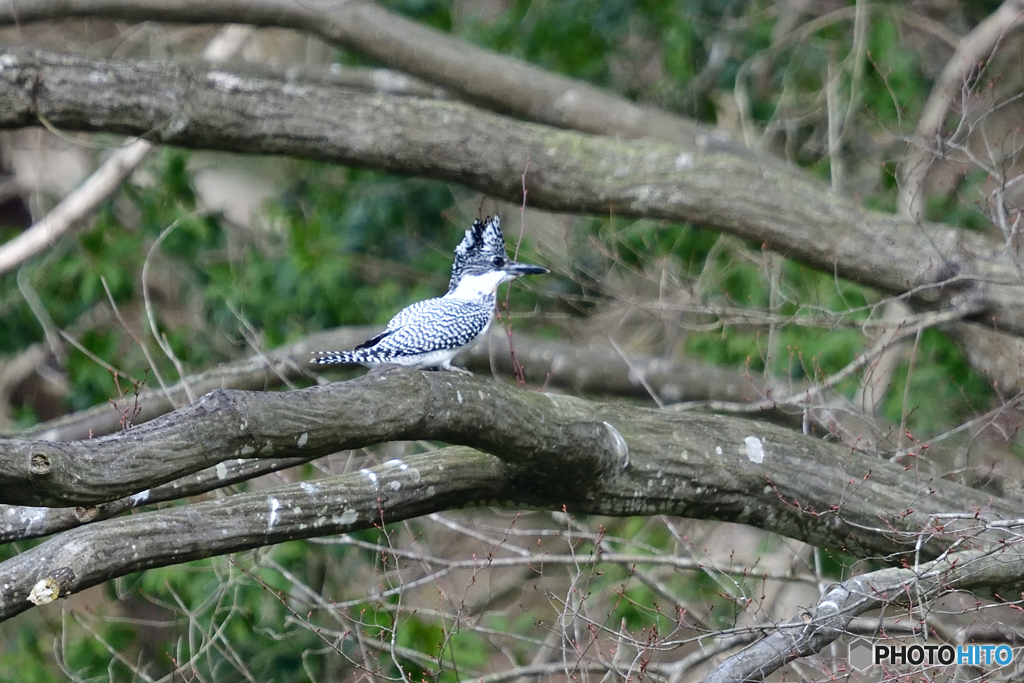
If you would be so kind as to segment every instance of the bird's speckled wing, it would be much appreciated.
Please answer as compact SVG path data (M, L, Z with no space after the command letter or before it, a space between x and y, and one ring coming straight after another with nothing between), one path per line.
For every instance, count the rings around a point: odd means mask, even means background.
M439 298L434 298L417 302L410 305L398 312L387 324L386 331L393 331L402 326L420 311L436 304L432 303L441 299Z
M396 317L402 319L396 324L388 323L390 333L366 351L385 357L401 356L462 347L474 340L490 323L493 316L495 302L493 296L483 299L475 300L439 298L426 300L403 310Z
M312 362L320 364L351 363L393 363L404 364L417 358L435 352L460 348L471 343L490 325L494 314L495 300L494 295L472 300L441 297L418 302L402 310L392 319L383 333L349 352L324 352Z

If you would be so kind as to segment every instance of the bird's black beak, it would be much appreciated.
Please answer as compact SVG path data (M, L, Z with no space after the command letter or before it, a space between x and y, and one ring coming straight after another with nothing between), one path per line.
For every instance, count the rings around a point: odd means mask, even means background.
M511 277L516 277L533 274L544 274L550 272L547 268L540 266L525 263L511 262L503 270Z

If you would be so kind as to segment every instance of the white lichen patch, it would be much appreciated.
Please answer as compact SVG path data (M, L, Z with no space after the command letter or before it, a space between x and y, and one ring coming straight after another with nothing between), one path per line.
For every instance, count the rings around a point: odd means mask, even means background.
M219 462L215 467L215 472L218 480L222 480L226 478L228 474L228 470L225 462Z
M286 96L295 97L305 97L310 93L308 88L291 83L287 83L282 87L282 91Z
M556 99L555 104L556 109L562 110L576 106L581 100L581 95L576 89L569 89Z
M299 486L301 490L309 495L314 495L320 492L320 486L314 483L306 482L300 482Z
M692 154L688 153L680 153L675 159L674 163L676 170L680 170L692 168L694 159Z
M619 431L606 421L602 423L609 434L612 448L619 461L621 469L626 469L629 465L629 449L626 441Z
M457 390L457 400L459 404L463 404L464 400L460 390Z
M676 384L664 384L658 392L660 397L666 402L679 402L683 397L683 390L681 386Z
M11 506L4 508L0 508L0 516L10 518L11 520L16 519L17 523L10 521L4 525L3 530L9 534L13 532L17 529L23 534L31 530L34 524L45 520L49 512L49 508L35 507L17 507Z
M216 89L225 92L241 91L243 88L244 81L236 75L220 71L212 71L207 74L207 79L212 86Z
M412 80L403 74L387 69L372 69L371 74L372 82L375 89L382 92L400 92L409 88L412 84ZM332 64L331 73L340 73L341 69L333 69L338 64Z
M400 481L394 480L388 483L388 485L391 490L396 492L400 490L402 485Z
M267 527L267 533L270 533L280 520L280 515L279 511L282 506L279 500L274 497L270 497L269 502L269 511Z
M717 455L721 455L723 454L723 450L720 445L715 447L715 452Z
M378 485L378 478L376 474L372 471L368 469L364 468L360 470L360 474L367 478L371 482L372 486L376 489Z
M137 493L131 496L130 499L132 507L139 506L137 505L144 504L148 500L151 492L150 489L148 489Z
M298 438L297 442L297 446L300 448L305 446L308 441L309 436L307 432L303 432Z
M359 516L357 511L352 508L346 508L341 515L333 519L335 523L343 525L349 525L353 524L357 521Z
M765 455L764 445L761 439L755 436L748 436L744 438L745 450L745 454L748 459L755 464L759 464L763 462Z

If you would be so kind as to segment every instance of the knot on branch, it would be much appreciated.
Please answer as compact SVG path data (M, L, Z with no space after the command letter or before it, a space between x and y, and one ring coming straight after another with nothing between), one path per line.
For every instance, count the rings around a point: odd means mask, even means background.
M68 566L56 568L48 575L35 584L27 597L28 601L36 605L48 604L58 598L69 594L75 579L74 571Z
M49 474L52 469L52 463L49 455L39 451L35 451L30 454L29 471L32 476L44 476Z

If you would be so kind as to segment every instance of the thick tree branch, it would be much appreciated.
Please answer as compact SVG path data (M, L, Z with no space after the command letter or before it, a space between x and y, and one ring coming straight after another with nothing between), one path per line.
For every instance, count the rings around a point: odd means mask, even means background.
M649 388L664 402L695 401L743 402L765 395L760 378L691 359L673 360L643 355L624 356L612 348L541 339L517 332L515 338L516 355L531 382L570 389L577 393L650 398ZM256 390L281 387L287 381L314 377L309 362L311 351L350 348L380 332L380 327L352 326L312 334L293 344L212 368L161 390L143 390L132 403L138 410L133 423L141 424L173 410L172 401L180 405L187 402L186 385L197 396L219 388ZM1 436L49 441L71 441L106 435L123 430L122 413L105 404ZM478 374L490 374L493 368L508 377L514 377L506 333L494 330L490 337L456 360Z
M235 460L223 462L215 466L145 491L110 502L72 508L59 508L0 505L0 544L46 536L89 523L115 516L127 510L142 506L187 498L230 486L260 476L305 463L313 458L309 456L288 458L277 460Z
M65 533L0 564L0 620L30 608L28 595L43 581L53 594L66 594L135 571L302 538L353 531L487 500L560 509L548 486L538 480L538 473L465 448L447 448L350 474L95 523ZM919 581L926 598L948 588L1007 584L1019 579L1023 555L1012 525L987 524L995 508L985 514L967 515L966 523L974 529L954 529L949 519L922 519L919 513L908 510L885 522L926 521L920 533L949 540L996 530L996 537L1012 542L996 544L997 551L969 551L945 557L918 570L892 569L851 580L830 591L809 622L785 628L729 664L727 670L770 670L797 656L808 654L835 638L850 619L882 601L889 601ZM683 452L686 458L674 456L659 463L636 463L607 481L604 496L570 506L577 511L620 514L658 511L664 479L673 480L680 472L654 473L653 466L684 463L700 454ZM825 526L872 536L871 531L851 525L848 514L862 496L852 496L824 515L804 507L784 505L783 516L796 509L808 527L824 520ZM692 486L706 511L723 510L720 490ZM859 482L878 495L887 475L885 471ZM914 504L927 508L944 494L934 491ZM740 454L724 454L720 465L732 470L730 460L745 460ZM901 535L894 529L874 534L880 542ZM771 511L761 518L761 525L770 527L779 519ZM761 486L782 501L781 486ZM899 480L906 481L903 470L876 461L880 469L899 469ZM769 445L770 458L787 456ZM747 506L758 506L754 494ZM676 491L686 497L675 480Z
M526 369L528 378L546 385L565 387L582 393L649 398L652 391L667 403L681 401L740 404L766 395L761 378L695 361L633 355L626 357L614 349L539 339L523 334L515 334L516 356ZM375 327L345 327L310 335L299 342L197 374L163 390L145 390L133 399L134 424L141 424L174 410L170 401L186 403L185 385L196 395L222 388L259 390L278 387L291 380L311 377L308 361L312 349L348 348L380 331ZM0 505L0 543L44 536L100 519L104 519L134 507L192 496L310 460L311 456L281 460L230 461L146 491L107 503L69 508L49 508ZM50 441L75 441L108 435L124 429L122 412L105 403L6 437ZM494 369L512 378L511 356L504 350L508 342L504 332L492 332L489 343L481 343L458 360L483 375ZM841 420L859 444L871 443L874 429L848 415L835 416L835 409L816 402L817 410L825 410L832 420Z
M234 458L310 457L386 441L424 439L451 440L505 455L510 461L552 476L550 493L559 492L568 501L594 494L593 483L623 464L621 438L612 426L579 411L575 399L514 390L487 380L457 378L448 373L391 373L368 375L353 381L285 393L214 391L193 404L115 435L73 442L0 441L0 495L5 503L53 506L99 503L126 496Z
M1013 506L973 490L769 424L720 416L694 415L594 403L566 397L519 390L484 379L440 372L390 371L340 383L286 393L214 392L195 404L116 435L76 443L0 441L0 486L5 502L52 505L92 504L152 487L161 482L238 457L279 458L308 456L393 440L432 439L484 449L529 473L531 497L526 502L514 496L498 499L607 515L670 514L751 524L812 543L873 555L907 551L936 515L976 510L996 519L1016 516ZM938 534L924 546L925 553L936 554L944 544Z
M350 92L327 87L295 86L208 69L150 63L131 64L8 49L1 54L0 129L32 125L43 119L59 127L78 130L102 130L143 136L174 145L248 153L290 154L460 182L505 199L520 200L522 169L531 162L526 181L531 203L552 210L623 214L692 222L750 239L814 267L930 305L970 300L985 307L987 320L1016 333L1024 333L1024 289L1015 262L1001 247L976 234L933 225L921 225L859 208L799 174L758 164L732 154L644 141L613 140L517 122L458 103Z
M241 494L185 506L111 519L73 529L0 564L0 621L32 607L27 598L37 582L50 578L57 580L56 591L63 595L136 571L292 540L354 531L483 501L498 500L520 490L524 483L515 481L516 469L493 457L464 448L454 448L390 462L373 469L313 482L304 482L264 492Z
M391 12L373 3L352 0L317 4L287 0L213 0L199 4L168 0L0 0L0 23L11 24L82 17L110 18L114 20L161 21L188 23L238 23L298 29L377 60L390 67L434 82L498 111L553 125L588 132L630 137L646 137L692 145L699 137L707 143L725 147L729 144L719 132L654 108L641 106L596 87L484 49Z

